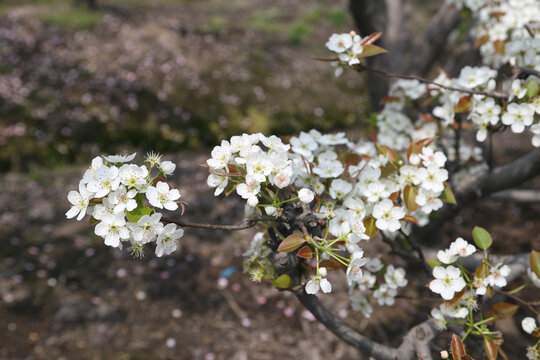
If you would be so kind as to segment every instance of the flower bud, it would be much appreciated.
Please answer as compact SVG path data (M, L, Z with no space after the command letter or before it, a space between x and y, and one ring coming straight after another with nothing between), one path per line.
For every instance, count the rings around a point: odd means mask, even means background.
M265 211L267 215L271 216L275 214L277 210L277 208L272 206L267 206L269 207L265 207Z
M310 203L314 198L314 193L310 189L304 188L298 191L298 196L301 202L306 203Z
M256 196L252 196L248 198L247 203L250 207L255 207L259 202L258 198Z
M537 326L536 325L535 319L531 317L527 317L522 320L521 324L524 331L529 334L532 334L534 330L535 330Z

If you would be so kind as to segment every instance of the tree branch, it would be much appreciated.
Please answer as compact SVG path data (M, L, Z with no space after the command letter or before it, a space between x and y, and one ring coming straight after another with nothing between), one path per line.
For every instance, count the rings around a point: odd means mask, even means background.
M443 85L416 75L406 75L386 72L381 70L365 66L365 65L360 64L352 66L356 71L360 72L365 70L371 72L390 78L395 78L411 80L416 80L423 83L429 84L445 89L464 93L474 95L482 95L500 99L506 99L509 97L508 94L497 91L492 91L488 92L484 91L477 91L466 89Z
M256 218L247 219L245 223L241 224L233 224L229 225L213 224L195 223L182 221L168 218L163 218L161 219L163 222L176 224L182 227L203 228L203 229L220 230L230 231L237 230L241 230L249 228L256 226L259 222L268 221L281 222L283 219L272 217L260 217Z
M380 344L362 335L353 329L343 321L329 311L320 301L316 296L307 294L303 287L295 289L294 293L304 307L310 311L315 317L320 322L335 335L343 341L357 349L363 353L378 360L392 360L396 359L405 360L414 359L416 353L427 359L431 357L428 344L433 339L436 334L435 328L432 322L427 320L409 330L398 348L394 348Z
M492 194L490 197L493 199L505 201L512 201L524 203L536 203L540 202L540 190L530 189L510 189L508 190L500 191Z
M540 148L537 148L526 155L510 163L485 172L465 183L456 189L455 194L457 205L447 204L438 211L438 218L430 220L430 223L423 227L415 227L411 236L420 241L430 241L427 239L434 239L437 232L445 222L453 217L458 213L460 209L465 207L477 200L496 192L515 187L528 180L540 174Z
M413 49L410 54L411 59L407 68L407 73L412 73L427 74L434 63L441 54L449 35L457 26L460 22L460 12L455 6L448 4L444 4L432 19L423 37Z

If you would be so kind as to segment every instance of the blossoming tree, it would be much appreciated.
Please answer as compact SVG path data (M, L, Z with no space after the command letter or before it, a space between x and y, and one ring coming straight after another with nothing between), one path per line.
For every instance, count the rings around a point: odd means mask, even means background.
M516 294L527 286L540 287L540 252L504 256L491 253L492 238L486 229L475 227L468 239L458 238L445 248L433 241L436 231L460 210L475 200L512 187L540 174L540 148L495 169L490 164L492 134L499 131L533 132L532 146L540 147L540 5L534 0L480 1L450 1L455 8L468 7L477 23L472 32L483 59L483 66L465 66L455 79L443 71L433 81L416 76L390 73L368 66L366 59L387 52L375 43L382 35L377 32L363 37L353 32L331 35L325 46L334 54L329 59L316 59L331 62L337 77L349 69L395 79L379 113L374 115L375 122L373 136L352 140L343 133L323 134L314 129L286 139L260 134L242 134L223 141L213 149L206 165L209 172L207 183L217 196L236 194L245 201L248 214L245 223L234 225L197 224L162 215L162 210L184 210L179 189L171 188L165 177L175 172L175 165L150 152L145 159L146 165L132 164L136 155L96 157L80 182L78 190L67 194L72 207L65 216L81 220L88 214L97 234L108 246L120 248L126 245L134 256L142 257L146 247L153 246L158 258L175 251L186 227L232 230L259 227L245 255L244 269L255 282L268 282L279 289L291 291L314 316L339 338L375 359L433 359L430 343L440 331L448 329L454 333L450 347L454 359L471 359L464 344L472 335L482 339L488 359L507 358L501 345L504 334L494 329L494 322L514 315L520 306L530 314L521 320L523 332L532 342L526 353L529 359L539 359L540 330L534 316L539 316L538 303L523 300ZM394 348L380 344L360 334L326 308L321 301L322 293L333 293L328 272L341 273L349 288L351 307L368 318L376 306L393 306L400 291L414 280L405 270L390 261L364 255L365 245L373 241L383 241L390 246L391 252L411 265L411 274L422 271L431 278L425 291L440 295L441 301L422 322L406 332L400 345ZM523 282L511 291L502 290L513 280ZM475 131L475 142L465 140L464 131ZM490 144L486 152L478 144L486 141ZM440 349L443 359L449 356L445 349Z

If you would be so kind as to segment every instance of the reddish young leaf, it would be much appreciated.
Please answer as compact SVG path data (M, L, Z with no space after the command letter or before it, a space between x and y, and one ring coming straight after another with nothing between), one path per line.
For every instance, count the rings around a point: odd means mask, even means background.
M493 43L493 44L495 51L496 54L504 54L505 52L505 47L506 41L504 40L495 40Z
M486 35L480 37L475 40L474 46L475 48L479 48L482 45L486 43L489 39L489 35L488 34L484 34Z
M466 112L470 110L473 104L472 105L472 100L471 96L467 95L468 96L462 96L458 101L455 107L455 112L458 113L462 113Z
M519 307L519 306L510 303L502 302L503 303L498 303L493 305L490 310L489 315L489 317L493 317L495 322L496 321L511 317L516 313Z
M376 224L376 219L371 216L364 218L363 223L366 229L366 235L370 237L370 239L379 231L377 227L376 229L375 222Z
M298 251L297 256L301 257L302 258L309 259L313 257L313 254L310 247L306 245L307 246L304 246Z
M418 188L413 186L407 185L404 188L403 192L403 196L405 204L409 212L413 213L412 212L416 211L419 207L415 200L418 193Z
M465 357L466 353L466 352L463 344L460 339L456 334L452 334L451 348L452 354L454 360L461 360L464 355Z
M328 259L326 260L322 260L320 263L320 267L324 267L329 271L340 269L344 266L341 263L334 259Z
M279 246L277 250L280 252L288 252L292 251L296 249L304 243L307 242L305 238L298 234L292 234L283 240Z
M382 145L378 144L376 145L379 152L384 155L388 155L388 159L391 161L395 161L398 159L398 155L394 150L389 147L385 145Z
M401 219L403 221L410 222L414 223L418 225L419 224L418 220L413 216L408 214L406 215L405 216L405 217Z
M371 34L364 39L361 44L363 47L371 44L378 40L382 35L382 32L377 32Z
M445 301L445 307L448 308L452 306L458 301L459 301L464 294L467 289L466 287L459 292L455 294L454 298L448 301Z
M382 105L383 105L390 102L396 102L401 100L401 98L397 96L387 96L378 102Z
M489 360L495 360L497 357L498 353L497 346L493 340L488 338L484 338L484 342L483 343L486 354Z
M393 201L394 202L395 202L399 195L399 192L396 192L392 193L389 197L389 199Z
M426 113L420 113L419 115L425 122L430 123L436 123L436 122L435 118L431 115Z
M538 252L534 250L531 251L530 260L530 264L531 268L536 275L540 278L540 252Z

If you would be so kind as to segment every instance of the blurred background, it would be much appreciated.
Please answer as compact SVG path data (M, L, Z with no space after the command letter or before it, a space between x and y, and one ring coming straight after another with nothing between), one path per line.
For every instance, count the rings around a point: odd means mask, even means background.
M358 354L319 325L288 293L279 292L268 285L254 285L242 271L242 257L255 231L245 230L234 234L187 229L180 251L159 260L152 254L135 261L128 254L106 247L84 222L68 221L64 214L68 209L67 192L75 188L94 155L137 152L139 161L150 150L166 153L164 158L179 164L171 182L179 188L187 205L185 219L203 222L232 223L242 221L243 207L232 198L215 200L206 186L207 171L199 165L207 160L211 147L220 140L242 132L289 135L308 129L362 131L368 122L369 98L363 77L349 71L336 80L330 64L314 61L312 57L329 57L324 45L332 32L348 32L355 27L346 0L197 0L0 0L0 312L0 359L289 359L357 359ZM403 301L400 306L378 310L370 320L349 311L344 282L335 280L336 295L324 300L327 305L365 334L385 343L398 342L400 331L415 321L409 314L424 315L431 305L420 299ZM413 1L406 21L412 37L422 33L441 1ZM469 24L464 22L453 38L465 39ZM498 219L502 231L516 219L508 216ZM518 208L511 208L515 216L531 222ZM366 255L373 256L383 249L374 246ZM536 231L529 225L523 231Z

